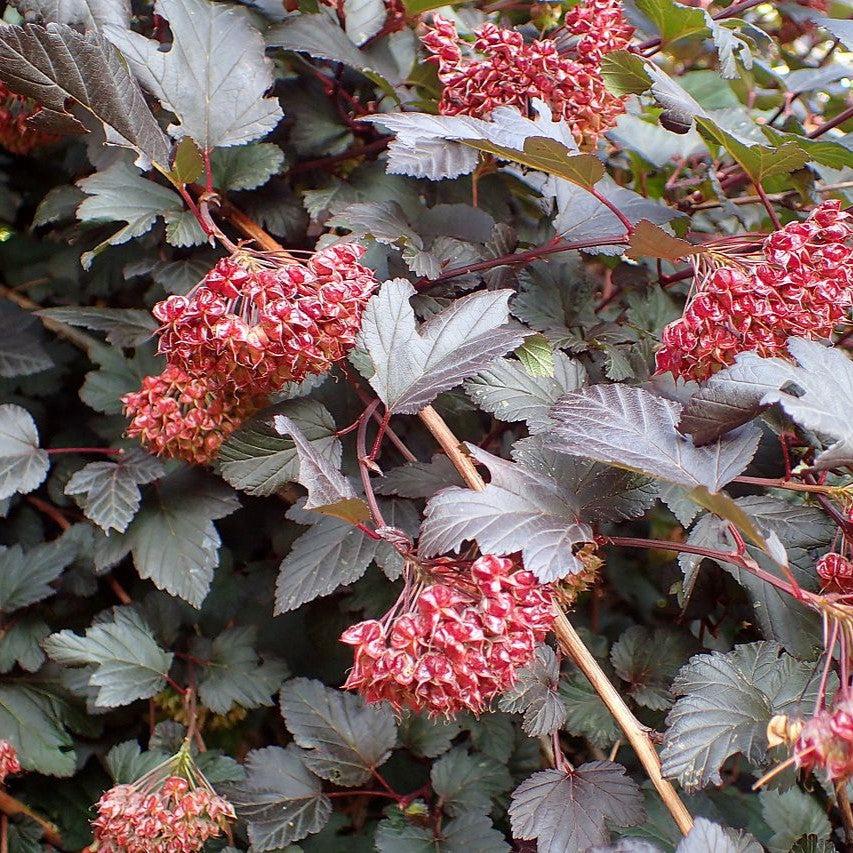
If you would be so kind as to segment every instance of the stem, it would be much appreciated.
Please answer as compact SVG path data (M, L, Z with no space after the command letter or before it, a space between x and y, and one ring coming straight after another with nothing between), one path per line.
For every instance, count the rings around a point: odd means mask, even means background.
M9 841L8 836L9 822L8 818L5 814L0 817L0 853L9 853Z
M831 487L814 484L805 484L793 482L782 478L768 478L745 476L739 476L734 478L733 482L766 487L784 489L792 491L803 492L818 494L833 494L836 490Z
M613 213L619 220L626 230L626 234L629 236L634 232L634 225L615 204L608 199L601 193L591 186L586 188L588 192Z
M383 528L387 526L375 496L370 479L368 465L370 458L367 453L366 444L366 431L368 422L380 404L381 400L375 400L365 409L360 420L356 440L356 450L361 478L368 505L375 524L379 527Z
M42 499L32 495L27 495L25 499L29 504L52 520L63 532L67 530L72 526L60 509L47 502Z
M332 165L362 156L380 152L385 149L393 138L392 136L385 136L357 148L352 148L339 154L297 163L288 170L288 174L292 174L326 168L327 166Z
M396 795L382 790L346 790L335 792L329 792L325 795L331 798L336 798L360 796L381 797L392 799L399 802L400 798Z
M687 835L693 827L693 819L672 784L662 777L659 757L653 745L647 729L637 720L591 654L561 609L556 608L555 632L563 649L567 652L589 681L614 718L643 765L646 772L682 834Z
M853 185L853 181L846 181L815 188L816 193L830 193L849 188ZM747 205L761 203L761 198L757 195L751 195L727 199L727 202L736 205ZM722 206L722 202L718 200L710 200L695 204L690 204L690 210L695 211L718 208ZM768 199L775 202L779 202L798 196L798 191L792 190L778 193L767 194Z
M828 131L842 124L853 117L853 106L847 108L832 119L822 124L817 128L808 134L808 138L814 139Z
M617 235L572 243L568 243L556 238L541 246L521 252L512 253L444 271L434 279L422 278L415 282L415 289L421 289L430 287L440 282L472 273L488 270L500 266L510 266L524 263L552 254L609 245L627 243L625 235Z
M121 604L126 606L132 604L133 600L120 583L120 582L110 575L107 578L107 583Z
M853 845L853 811L848 796L846 786L846 780L838 780L834 786L837 804L840 812L845 835L845 840L847 845Z
M782 226L781 222L766 193L760 183L754 183L758 195L770 218L773 225L776 230L781 230Z
M680 830L685 836L693 826L692 817L671 784L661 776L660 761L648 732L633 715L598 664L585 646L562 610L555 606L555 633L563 650L571 657L593 686L634 749L645 770ZM434 409L430 405L419 413L420 418L434 436L470 489L481 491L485 488L485 484L472 462L461 449L461 443Z
M43 831L45 841L57 848L62 848L62 839L57 826L50 821L33 811L26 805L4 791L0 791L0 810L6 817L25 816L39 824Z

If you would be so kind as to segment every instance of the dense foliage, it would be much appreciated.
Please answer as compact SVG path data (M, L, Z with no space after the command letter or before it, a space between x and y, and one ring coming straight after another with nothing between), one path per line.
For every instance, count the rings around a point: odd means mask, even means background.
M852 7L850 1L498 0L231 0L11 0L0 24L0 634L0 853L47 850L380 853L604 853L818 853L853 849L853 361L853 215Z

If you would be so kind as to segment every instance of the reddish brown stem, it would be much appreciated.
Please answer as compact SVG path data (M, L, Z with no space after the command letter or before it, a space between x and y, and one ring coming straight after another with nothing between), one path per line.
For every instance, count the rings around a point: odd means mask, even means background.
M338 154L297 163L288 169L288 174L294 174L302 172L317 170L323 170L330 166L363 156L381 152L385 149L393 138L392 136L385 136L365 144Z
M808 134L808 138L815 139L828 131L844 123L853 117L853 105L844 110L832 119L822 124L817 128Z
M64 531L69 529L72 525L59 508L42 499L32 495L28 495L25 500L32 506L51 519Z
M58 829L55 824L33 811L23 803L0 789L0 813L9 817L25 816L39 824L42 829L44 840L58 848L62 848L63 842Z
M112 456L120 456L125 452L120 448L92 447L61 447L59 448L49 448L46 452L50 455L73 454L98 454Z

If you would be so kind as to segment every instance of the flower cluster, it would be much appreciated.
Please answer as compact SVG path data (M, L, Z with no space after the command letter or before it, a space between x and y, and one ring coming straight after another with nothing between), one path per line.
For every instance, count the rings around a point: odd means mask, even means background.
M521 33L488 23L477 30L473 47L478 56L465 56L454 23L438 15L434 16L433 25L422 38L423 44L432 55L429 59L438 65L438 76L444 87L438 109L442 115L469 115L486 119L496 107L512 106L529 115L533 99L540 99L548 104L555 119L565 119L581 147L591 147L604 132L612 127L624 108L624 99L609 94L599 69L603 55L627 45L633 33L623 16L619 0L587 0L566 14L565 26L569 34L575 37L572 56L561 55L553 39L539 39L526 44Z
M832 709L823 709L804 722L794 745L793 753L797 767L809 771L823 769L832 781L850 778L853 773L853 697L847 697L837 701Z
M202 849L207 840L219 836L236 815L230 803L206 786L194 787L180 776L169 776L157 789L148 790L138 784L120 784L108 790L98 802L98 814L92 825L98 850L104 853L193 853Z
M12 744L4 740L0 740L0 784L3 784L7 776L16 774L22 771L15 748Z
M159 351L167 357L168 367L160 376L146 378L140 391L124 396L125 411L132 419L128 435L139 437L154 453L200 463L211 460L224 440L247 416L261 407L267 396L288 382L325 372L353 348L365 306L377 283L372 272L358 262L366 250L358 244L342 244L319 250L305 264L273 262L268 256L236 255L223 259L185 296L172 296L155 306L154 315L160 322Z
M256 395L240 396L224 383L216 380L215 376L193 378L179 368L168 366L160 375L144 377L140 391L126 394L122 399L126 413L131 420L127 432L128 436L138 439L155 454L171 458L178 458L198 464L210 462L215 456L224 440L251 414L263 405L265 397Z
M4 83L0 82L0 146L11 153L20 155L29 154L35 149L55 142L59 137L45 132L33 127L28 120L41 111L41 107L31 99L12 92Z
M729 258L725 265L699 269L693 293L682 317L666 327L657 357L657 370L688 379L703 381L719 369L732 364L739 353L751 350L764 357L787 356L786 342L792 335L816 340L828 338L853 305L853 218L841 209L839 201L828 201L818 206L804 222L791 223L764 239L758 259Z
M510 559L487 555L476 560L467 571L452 564L439 582L408 588L383 620L366 620L347 629L340 640L355 647L354 664L344 687L358 690L368 702L388 701L397 712L405 708L425 711L432 716L451 716L466 709L478 715L486 710L494 697L514 685L517 671L531 661L535 649L549 631L553 621L553 600L550 588L540 586L531 572L514 570Z
M822 587L828 591L843 593L853 593L853 561L841 554L832 552L826 554L819 558L816 564L816 571L822 582Z

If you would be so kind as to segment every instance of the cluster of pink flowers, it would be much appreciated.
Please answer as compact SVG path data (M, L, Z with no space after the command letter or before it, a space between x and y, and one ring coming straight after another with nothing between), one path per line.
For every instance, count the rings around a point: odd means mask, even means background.
M344 687L357 690L369 702L387 701L398 712L404 708L426 711L430 716L451 716L466 709L478 715L486 710L493 698L514 685L518 669L530 663L537 645L543 641L554 620L551 589L541 586L529 571L514 571L512 560L486 554L465 570L451 562L440 573L440 582L410 586L382 620L367 620L345 630L340 640L354 647L354 665Z
M59 137L53 134L46 133L32 126L29 120L41 111L41 107L31 99L12 92L4 83L0 82L0 147L14 154L28 154L40 147L54 143Z
M155 306L154 315L160 322L159 351L167 357L168 367L160 376L146 378L141 390L122 398L131 423L128 434L139 438L155 453L199 463L211 460L226 437L273 392L288 382L325 372L353 348L365 305L377 285L373 272L359 263L365 249L353 243L332 246L316 252L305 265L290 261L284 264L268 256L236 255L221 260L187 296L172 296Z
M822 586L825 590L845 594L853 593L853 561L839 553L832 552L826 554L819 558L816 564L816 571L822 582Z
M0 740L0 784L3 784L7 776L14 775L22 771L15 748L12 744L4 740Z
M207 787L192 787L184 778L173 776L167 778L158 789L149 792L137 785L122 784L109 789L98 802L98 814L92 825L98 850L104 853L194 853L202 849L207 840L221 835L235 815L232 805Z
M577 37L572 56L561 55L554 39L539 39L526 44L521 33L488 23L477 30L473 48L478 56L465 55L454 23L438 15L434 16L433 25L421 39L438 68L438 76L444 87L438 109L443 116L465 114L486 119L497 106L512 106L529 115L532 99L540 99L548 104L555 119L565 119L581 147L591 147L605 131L611 128L624 109L624 99L610 94L600 73L601 58L607 53L627 46L634 32L624 19L620 0L586 0L565 16L565 30Z
M786 342L792 336L826 340L853 305L853 218L835 201L827 201L817 207L805 221L788 224L763 240L758 258L727 258L725 265L698 268L694 291L682 317L666 327L656 359L658 372L671 371L675 376L702 381L721 368L732 364L739 353L751 350L764 357L787 357ZM726 253L723 246L716 258Z
M798 737L794 744L794 759L797 767L809 771L823 769L832 781L850 778L853 773L853 696L838 700L832 709L823 709L804 722Z
M224 383L216 381L215 375L193 378L177 367L168 366L160 375L144 377L140 391L127 394L122 398L126 413L131 419L127 432L128 436L139 439L151 452L166 457L183 459L198 464L207 463L214 458L224 440L250 415L262 406L267 397L255 395L238 395Z

